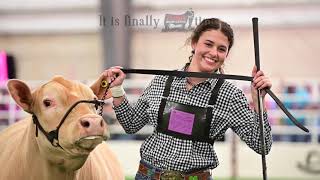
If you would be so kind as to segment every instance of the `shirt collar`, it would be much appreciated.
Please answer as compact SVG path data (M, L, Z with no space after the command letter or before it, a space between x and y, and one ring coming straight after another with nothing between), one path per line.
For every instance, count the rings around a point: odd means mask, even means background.
M215 85L215 84L217 80L218 79L211 78L209 78L205 80L204 83L208 83L212 86ZM186 71L186 70L190 64L191 63L187 63L178 71ZM218 70L213 73L215 73L220 74L219 70ZM185 80L186 82L186 78L182 78Z

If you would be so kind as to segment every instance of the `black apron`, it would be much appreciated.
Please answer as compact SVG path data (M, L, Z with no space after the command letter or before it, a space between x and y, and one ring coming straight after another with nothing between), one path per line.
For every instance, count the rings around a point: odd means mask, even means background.
M166 83L158 114L158 120L157 131L161 133L175 137L179 139L189 140L201 142L206 142L212 144L214 143L214 139L209 138L210 128L211 122L213 117L212 114L214 104L215 105L218 95L219 90L224 81L223 79L218 79L216 84L211 93L211 96L207 107L199 107L175 102L168 100L171 85L173 80L173 76L169 76L169 77L166 81Z

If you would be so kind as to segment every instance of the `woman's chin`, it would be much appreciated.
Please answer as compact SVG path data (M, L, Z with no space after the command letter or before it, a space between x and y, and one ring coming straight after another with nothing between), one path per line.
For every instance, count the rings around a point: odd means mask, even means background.
M206 72L210 73L215 72L218 68L219 70L220 64L214 63L210 63L206 62L202 65L201 72Z
M214 72L219 68L215 66L214 67L210 66L205 66L207 67L203 67L201 70L201 72L213 73Z

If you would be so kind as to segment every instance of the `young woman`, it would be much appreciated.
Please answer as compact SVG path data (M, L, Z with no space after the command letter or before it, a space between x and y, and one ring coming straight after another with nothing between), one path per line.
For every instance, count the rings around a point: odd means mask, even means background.
M125 75L119 66L115 66L104 71L96 83L100 84L103 79L110 82L114 108L117 118L126 132L130 134L135 133L147 124L151 124L154 128L153 133L145 140L140 149L141 160L135 180L163 179L170 178L207 180L212 179L211 170L217 167L219 163L213 146L214 141L224 136L226 130L230 128L251 148L258 153L261 153L258 111L258 103L256 89L262 90L262 100L266 94L263 89L270 88L272 84L262 71L257 72L255 66L252 71L253 80L252 87L252 94L254 109L250 109L248 102L243 92L228 81L208 78L193 78L158 76L154 78L141 96L135 106L131 106L126 98L122 85ZM233 31L229 24L218 19L212 18L203 20L196 28L191 37L192 54L189 58L189 62L180 71L216 73L223 73L222 67L234 42ZM270 151L272 143L271 129L267 119L266 108L264 114L266 153Z

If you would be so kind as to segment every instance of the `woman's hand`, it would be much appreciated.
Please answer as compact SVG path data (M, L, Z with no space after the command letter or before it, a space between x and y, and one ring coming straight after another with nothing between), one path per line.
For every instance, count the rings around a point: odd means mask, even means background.
M126 76L124 72L121 69L123 68L120 66L115 66L105 70L102 74L102 75L104 78L104 80L108 80L106 81L110 84L110 88L116 86L121 86Z
M257 89L259 89L261 93L260 94L263 100L266 94L265 88L266 89L270 89L272 86L272 84L270 80L267 76L265 76L263 71L261 71L261 70L257 72L257 68L255 65L252 71L252 73L253 81L251 85L251 90L252 98L254 105L254 107L257 113L258 108L258 104ZM264 102L263 103L264 105Z
M252 73L253 81L251 85L251 90L253 94L254 92L256 96L257 92L256 91L257 89L261 90L261 95L263 98L266 94L266 91L263 89L270 89L272 86L272 84L270 80L267 76L265 76L263 71L261 71L261 70L257 72L257 68L255 65L252 71Z
M123 68L119 66L115 66L108 69L106 69L94 83L92 86L91 84L91 88L95 94L98 98L99 99L101 99L105 93L105 87L102 87L101 84L103 80L106 80L109 84L109 88L122 85L123 82L126 76L124 72L120 69ZM107 99L110 98L111 96L109 97L109 96L105 98ZM112 93L108 93L109 95Z

